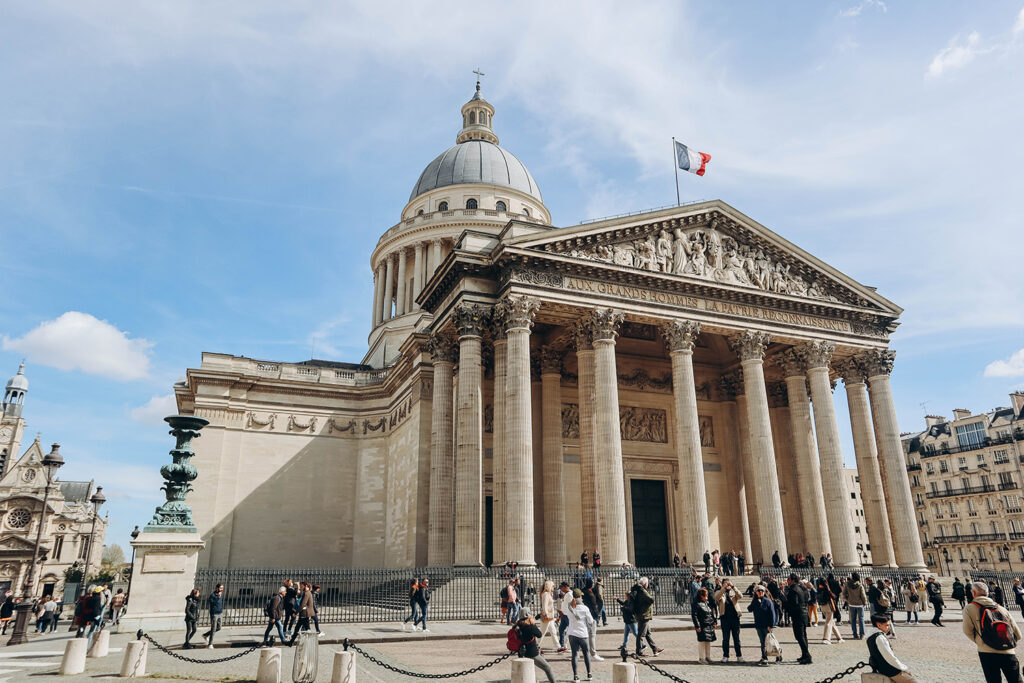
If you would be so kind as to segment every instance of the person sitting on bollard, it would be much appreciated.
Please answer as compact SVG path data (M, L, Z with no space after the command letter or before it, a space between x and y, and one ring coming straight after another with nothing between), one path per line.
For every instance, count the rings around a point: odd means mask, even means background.
M891 627L891 623L888 614L881 613L872 616L871 623L878 630L867 638L867 644L869 652L869 663L873 672L889 677L890 681L897 683L915 683L915 679L909 672L908 667L901 663L894 653L890 642L887 636Z
M521 646L518 653L522 657L532 659L537 667L544 671L550 683L555 683L555 678L549 664L542 655L539 646L539 640L542 636L540 629L536 626L533 615L525 615L520 617L515 626Z

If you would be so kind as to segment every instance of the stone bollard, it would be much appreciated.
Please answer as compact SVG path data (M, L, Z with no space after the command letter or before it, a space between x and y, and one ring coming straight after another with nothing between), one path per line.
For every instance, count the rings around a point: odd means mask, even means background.
M81 673L85 671L86 650L87 642L85 638L72 638L67 642L59 670L59 675L72 675Z
M334 656L331 683L356 683L357 679L356 652L348 651L336 651Z
M512 668L511 683L536 683L536 675L535 666L533 660L528 658L517 658L512 660Z
M122 677L144 677L146 673L148 646L148 642L141 640L129 641L125 648L124 656L119 676Z
M87 658L99 658L107 656L109 652L109 646L110 632L106 629L95 632L91 648L87 654Z
M892 679L879 673L867 672L861 674L861 679L862 683L888 683Z
M281 660L282 650L278 647L264 647L259 650L259 660L256 678L256 683L281 683Z
M630 662L618 662L613 665L613 672L612 683L634 683L639 680L637 673L637 664Z

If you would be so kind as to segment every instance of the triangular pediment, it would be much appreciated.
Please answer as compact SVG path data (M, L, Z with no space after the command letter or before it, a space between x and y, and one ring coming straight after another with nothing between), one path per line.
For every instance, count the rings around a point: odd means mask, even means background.
M37 486L44 476L41 463L44 455L39 441L37 439L29 446L17 461L10 468L0 480L0 486Z
M673 276L692 281L756 290L763 294L789 296L825 304L839 304L867 309L897 317L903 310L878 294L870 287L864 286L722 202L715 201L604 221L512 240L509 245L628 269Z
M32 552L34 549L34 542L17 535L10 534L5 536L0 537L0 552L23 552L21 551Z

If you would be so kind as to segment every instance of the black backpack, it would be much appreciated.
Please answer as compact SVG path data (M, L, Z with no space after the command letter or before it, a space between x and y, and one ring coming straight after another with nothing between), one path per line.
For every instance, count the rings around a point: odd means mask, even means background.
M1003 610L997 607L980 605L976 602L971 602L979 608L980 633L983 641L987 646L999 651L1013 650L1016 646L1017 640L1011 620Z
M269 618L274 618L274 601L276 596L271 596L265 605L264 610L265 615Z

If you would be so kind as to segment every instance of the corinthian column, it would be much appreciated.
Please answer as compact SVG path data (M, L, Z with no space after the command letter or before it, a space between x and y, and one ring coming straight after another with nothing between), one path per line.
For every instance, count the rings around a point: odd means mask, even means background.
M896 561L900 569L925 569L925 564L915 516L912 496L901 443L890 382L890 377L895 355L895 351L876 349L858 355L858 361L863 363L868 380L869 395L877 445L879 451L883 485L895 553Z
M442 245L442 241L440 239L432 241L432 245L433 261L431 275L440 267L441 263Z
M745 389L747 421L749 434L750 456L753 467L754 488L762 559L766 561L777 551L782 559L788 556L780 494L763 366L763 357L770 338L766 332L745 331L730 338L730 345L740 358Z
M463 303L454 308L454 319L459 341L459 364L456 406L457 427L455 453L455 566L481 566L482 512L482 458L481 333L489 311L482 305Z
M413 296L412 294L413 301L411 302L410 309L415 310L420 310L420 305L414 300L419 296L422 291L423 285L424 261L424 245L421 241L415 244L414 255Z
M496 307L506 322L507 343L506 412L505 434L506 486L506 521L505 540L506 552L510 560L524 566L535 566L534 527L534 501L532 406L530 359L530 333L535 313L539 305L536 301L523 297L511 297L501 300Z
M799 495L805 537L808 549L812 552L825 554L832 552L822 488L822 481L807 389L806 366L801 356L790 349L779 355L778 362L783 371L789 400L791 430L796 464L797 488Z
M710 540L702 452L693 367L693 348L700 330L700 324L692 321L670 321L663 326L663 334L670 352L672 368L677 453L680 487L686 493L682 498L679 547L683 548L689 558L701 558L704 552L712 550Z
M808 380L810 387L816 435L821 466L821 477L832 552L836 564L841 567L857 567L860 563L857 553L853 521L848 512L849 496L844 475L844 468L828 367L834 348L834 344L822 341L811 341L798 347L797 351L806 363Z
M727 407L727 428L731 445L727 473L730 489L735 492L736 514L743 555L747 564L754 566L754 559L748 511L753 508L748 503L752 489L746 485L747 477L743 464L744 456L748 449L746 443L746 430L740 428L739 423L742 415L745 424L745 402L742 411L738 405L738 394L742 394L742 379L738 373L730 373L721 377L719 381L719 391Z
M576 323L573 333L577 356L578 372L578 392L580 431L580 461L582 528L582 537L584 549L592 552L598 546L600 538L599 533L600 526L597 506L599 497L599 486L596 460L596 432L594 378L594 361L595 353L592 346L593 332L590 318L585 318Z
M505 427L506 419L507 342L506 331L506 317L503 310L496 307L492 316L491 330L493 339L494 361L494 371L492 413L493 426L492 439L492 565L501 565L509 560L505 543L506 531L506 476L507 472L506 449L507 440Z
M542 417L543 448L542 455L544 514L544 566L560 566L568 557L565 536L565 508L563 488L563 468L561 398L562 350L544 346L541 351Z
M406 275L407 265L407 256L406 251L403 247L398 253L397 293L396 312L396 317L400 316L408 312L407 303L408 284Z
M623 315L611 309L596 309L590 316L593 332L595 401L598 487L601 494L598 501L600 532L599 552L607 566L618 566L628 560L626 529L624 480L619 415L618 386L615 352L615 340Z
M386 271L384 288L383 311L383 320L386 321L391 319L393 315L392 313L394 274L394 255L390 254L385 257L386 265Z
M433 566L452 566L454 559L453 533L454 529L453 488L454 463L453 440L453 372L455 356L455 343L449 336L435 333L430 341L434 362L431 434L428 551L428 565Z
M862 501L864 509L865 523L871 548L872 566L896 567L895 557L880 469L872 426L863 367L853 358L837 367L843 378L847 396Z

